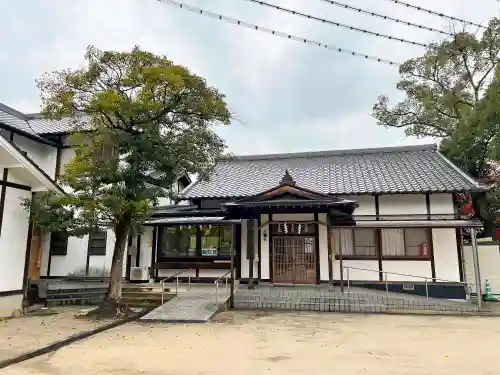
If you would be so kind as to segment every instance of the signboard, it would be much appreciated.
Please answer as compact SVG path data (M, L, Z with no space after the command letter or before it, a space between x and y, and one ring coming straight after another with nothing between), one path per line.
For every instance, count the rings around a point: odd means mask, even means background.
M201 251L202 256L217 256L218 251L217 250L216 248L202 248Z

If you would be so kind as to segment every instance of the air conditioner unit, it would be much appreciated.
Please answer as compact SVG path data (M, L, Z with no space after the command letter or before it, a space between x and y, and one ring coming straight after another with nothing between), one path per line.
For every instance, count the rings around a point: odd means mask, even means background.
M149 278L148 267L131 267L130 272L130 281L149 281Z

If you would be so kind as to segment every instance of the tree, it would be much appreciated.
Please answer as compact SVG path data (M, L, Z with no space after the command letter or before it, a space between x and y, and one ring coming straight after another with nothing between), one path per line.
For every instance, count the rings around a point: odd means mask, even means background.
M66 231L71 235L82 235L96 230L112 229L116 237L111 267L109 290L101 311L114 311L120 304L121 292L122 262L129 231L150 216L151 207L157 205L159 196L172 196L171 185L183 174L197 174L201 179L208 178L213 170L217 158L222 156L226 144L213 132L213 124L229 124L230 114L222 94L183 66L176 65L166 57L143 51L137 46L130 52L102 51L90 45L85 53L86 65L83 69L57 71L44 76L37 82L41 92L44 114L49 118L71 117L75 125L75 157L65 168L59 182L66 187L67 195L44 194L25 206L31 205L31 215L38 224L49 231Z
M422 57L410 59L400 66L399 71L401 78L396 87L404 94L404 99L390 107L388 96L381 95L373 108L373 115L377 120L378 125L395 128L404 128L406 135L420 137L429 136L441 139L440 151L475 178L485 179L491 171L491 160L498 160L500 120L498 113L500 78L497 67L500 50L500 19L493 18L481 36L464 31L455 33L451 39L431 44ZM487 197L475 195L474 200L476 211L487 223L495 213L494 204L496 193L495 188Z

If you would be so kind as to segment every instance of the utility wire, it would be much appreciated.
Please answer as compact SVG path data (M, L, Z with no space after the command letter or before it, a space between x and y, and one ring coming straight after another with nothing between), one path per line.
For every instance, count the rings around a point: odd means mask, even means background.
M364 14L395 22L395 23L402 24L407 26L438 33L451 36L454 34L442 30L433 28L423 25L404 20L374 12L365 9L354 7L350 5L337 1L331 0L319 0L325 2L338 7Z
M424 8L403 1L397 0L384 0L390 2L391 2L398 5L405 6L408 8L428 13L429 14L454 21L456 21L462 23L466 25L477 27L485 29L486 27L482 25L469 21L465 20L452 16L450 16L440 12Z
M219 14L204 10L200 8L194 7L175 0L156 0L159 2L169 5L195 13L236 25L244 27L294 41L316 46L322 48L339 53L347 54L352 56L364 58L373 61L399 67L400 63L357 52L347 49L338 47L313 40L296 36L275 30L267 28L229 17Z
M259 5L275 9L276 10L281 11L298 16L317 21L334 26L370 35L404 43L423 47L427 47L428 45L424 43L418 42L396 37L389 35L376 32L341 23L314 16L306 13L304 13L265 2L266 1L254 0L245 0Z

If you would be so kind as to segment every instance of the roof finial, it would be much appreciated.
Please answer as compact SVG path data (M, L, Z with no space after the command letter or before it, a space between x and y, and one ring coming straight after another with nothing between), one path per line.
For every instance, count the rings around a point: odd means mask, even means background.
M281 181L280 186L295 186L296 183L295 182L289 173L288 170L285 170L285 173Z

